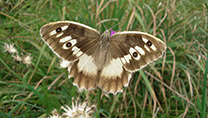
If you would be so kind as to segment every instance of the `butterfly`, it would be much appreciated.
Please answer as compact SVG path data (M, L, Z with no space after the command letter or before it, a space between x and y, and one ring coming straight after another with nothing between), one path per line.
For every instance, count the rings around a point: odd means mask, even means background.
M162 56L166 49L166 44L162 41L154 36L144 32L134 31L129 31L117 32L113 34L108 30L101 34L100 32L95 29L83 24L77 22L71 21L60 21L56 22L52 22L41 27L40 34L43 40L58 57L69 62L70 62L68 69L70 77L74 77L73 85L74 85L81 89L85 89L89 90L93 89L97 87L101 88L105 93L109 93L116 94L123 91L123 87L127 87L131 78L133 72L137 71L141 69L150 63L156 60Z

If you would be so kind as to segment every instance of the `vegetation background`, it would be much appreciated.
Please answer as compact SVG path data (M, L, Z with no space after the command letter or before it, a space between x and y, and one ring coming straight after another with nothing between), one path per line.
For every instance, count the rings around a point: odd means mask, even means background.
M198 0L102 0L0 0L0 97L0 118L10 118L14 117L19 118L43 118L49 116L53 109L61 111L60 107L64 105L72 106L72 98L83 101L87 98L89 106L95 104L97 108L93 115L94 117L123 118L141 117L145 118L154 117L170 118L181 117L191 118L202 117L207 117L207 96L206 88L208 87L207 82L207 73L208 67L206 66L208 45L208 1ZM167 43L167 50L164 56L160 59L141 70L135 73L130 83L129 87L125 88L123 93L120 93L115 96L111 95L105 97L99 88L91 92L78 92L76 87L72 85L73 79L68 79L67 70L59 67L59 59L44 43L41 39L39 34L39 30L41 26L47 23L62 20L73 20L90 26L97 29L102 32L106 29L101 25L103 24L108 28L115 26L113 30L118 31L131 30L147 32L154 35ZM25 55L31 53L32 61L31 65L26 65L20 62L16 62L11 55L4 51L4 43L14 45L20 55Z

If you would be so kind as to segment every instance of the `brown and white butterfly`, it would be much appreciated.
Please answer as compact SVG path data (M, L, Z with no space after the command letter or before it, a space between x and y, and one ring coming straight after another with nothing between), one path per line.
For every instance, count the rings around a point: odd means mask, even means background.
M40 30L40 34L42 38L57 56L71 63L68 67L70 77L74 77L74 85L81 89L93 89L98 86L105 92L115 94L123 91L123 87L128 86L129 81L131 78L131 73L141 69L151 62L157 59L162 56L166 49L166 44L159 39L149 34L142 32L135 31L131 31L117 32L111 36L108 30L101 34L97 30L83 24L71 21L60 21L56 22L52 22L43 26Z

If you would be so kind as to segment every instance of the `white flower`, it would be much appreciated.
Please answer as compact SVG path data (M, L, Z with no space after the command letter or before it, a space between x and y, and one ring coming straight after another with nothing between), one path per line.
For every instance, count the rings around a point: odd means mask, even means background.
M47 118L63 118L61 116L57 115L52 115Z
M20 62L22 61L22 59L17 53L16 56L14 55L11 56L13 57L15 61Z
M68 106L66 104L64 108L62 105L61 110L62 108L65 112L62 116L66 117L67 118L94 118L90 115L95 111L92 109L94 106L88 107L90 106L87 106L86 102L81 103L83 104L79 103L78 104L78 99L76 102L75 100L75 105L72 99L72 108L71 108Z
M53 114L48 117L49 118L62 118L59 114L57 110L55 108L51 113Z
M23 63L27 65L28 67L30 65L32 61L31 62L32 58L30 55L32 54L28 54L27 56L23 56Z
M15 47L14 48L14 44L6 44L5 42L4 46L5 47L3 47L5 52L12 53L12 54L17 53L17 51Z
M63 68L67 68L70 64L70 62L66 60L62 59L61 59L60 63L60 67Z
M162 6L162 2L159 2L157 8L161 7Z

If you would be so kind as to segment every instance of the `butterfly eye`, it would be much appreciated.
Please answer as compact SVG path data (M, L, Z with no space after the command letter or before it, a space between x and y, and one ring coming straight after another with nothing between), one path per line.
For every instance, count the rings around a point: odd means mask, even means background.
M66 47L71 47L72 46L71 42L68 42L66 45Z
M147 43L148 46L151 46L152 44L149 40Z
M134 52L133 55L135 57L139 56L138 55L137 52Z
M57 34L58 33L62 31L62 28L60 27L56 29Z

